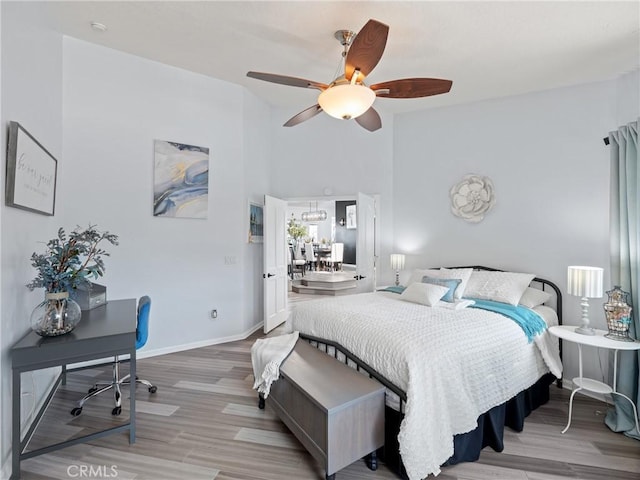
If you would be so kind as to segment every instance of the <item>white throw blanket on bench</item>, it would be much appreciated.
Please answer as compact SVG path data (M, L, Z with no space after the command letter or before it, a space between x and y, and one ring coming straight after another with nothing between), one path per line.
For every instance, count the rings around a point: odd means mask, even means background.
M271 384L279 378L280 365L293 349L299 337L299 332L295 331L294 333L273 337L269 337L256 340L251 349L251 357L255 381L253 387L266 398L270 392Z

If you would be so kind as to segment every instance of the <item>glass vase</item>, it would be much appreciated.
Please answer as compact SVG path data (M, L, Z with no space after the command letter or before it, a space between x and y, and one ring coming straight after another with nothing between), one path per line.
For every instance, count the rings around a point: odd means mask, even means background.
M34 309L31 315L31 328L39 335L46 337L59 336L71 332L79 322L81 318L81 310L79 305L69 297L69 292L59 292L53 293L47 292L45 295L45 300Z

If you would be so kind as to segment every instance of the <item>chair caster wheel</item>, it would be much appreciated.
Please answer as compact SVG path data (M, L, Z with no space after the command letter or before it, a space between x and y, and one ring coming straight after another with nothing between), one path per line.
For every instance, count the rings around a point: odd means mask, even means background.
M153 394L157 392L157 388L156 386L152 386L148 388L148 391Z
M81 407L76 407L71 410L70 414L75 417L80 415L82 412L83 408Z
M98 388L94 386L95 387L91 387L88 391L88 395L89 394L93 393L98 390Z
M114 407L112 411L112 415L116 416L121 414L122 409L119 405L118 407Z

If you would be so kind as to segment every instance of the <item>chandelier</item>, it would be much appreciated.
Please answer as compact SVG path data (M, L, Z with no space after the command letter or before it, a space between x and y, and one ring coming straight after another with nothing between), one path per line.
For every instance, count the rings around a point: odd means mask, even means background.
M301 217L302 221L307 222L323 221L327 219L327 212L324 210L318 210L317 205L318 202L316 202L316 209L312 211L311 208L311 201L310 204L310 208L308 212L302 212Z

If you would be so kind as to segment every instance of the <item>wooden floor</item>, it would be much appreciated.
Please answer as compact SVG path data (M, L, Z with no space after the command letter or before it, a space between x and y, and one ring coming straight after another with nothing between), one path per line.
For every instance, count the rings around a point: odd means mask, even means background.
M210 480L241 480L324 479L324 472L268 407L265 411L258 410L255 392L251 389L252 377L249 349L259 334L247 340L138 360L139 377L148 379L158 386L158 392L152 395L141 385L137 391L137 443L128 445L128 433L120 433L86 444L81 444L22 462L22 479L54 479L86 478L93 471L91 478ZM505 449L501 454L485 448L479 461L444 468L438 480L471 480L494 479L514 480L605 479L640 479L640 442L612 432L603 424L604 404L580 395L576 396L573 425L565 435L560 433L566 422L569 393L554 386L551 390L552 401L531 414L522 433L505 432ZM128 399L124 403L121 417L111 417L112 399L109 395L93 399L85 405L82 415L73 418L69 413L75 402L95 379L109 377L109 370L92 369L70 374L67 386L59 389L32 442L32 446L41 446L114 425L128 417ZM362 460L337 473L337 480L397 478L383 465L375 472L368 471ZM80 477L81 467L86 474Z

